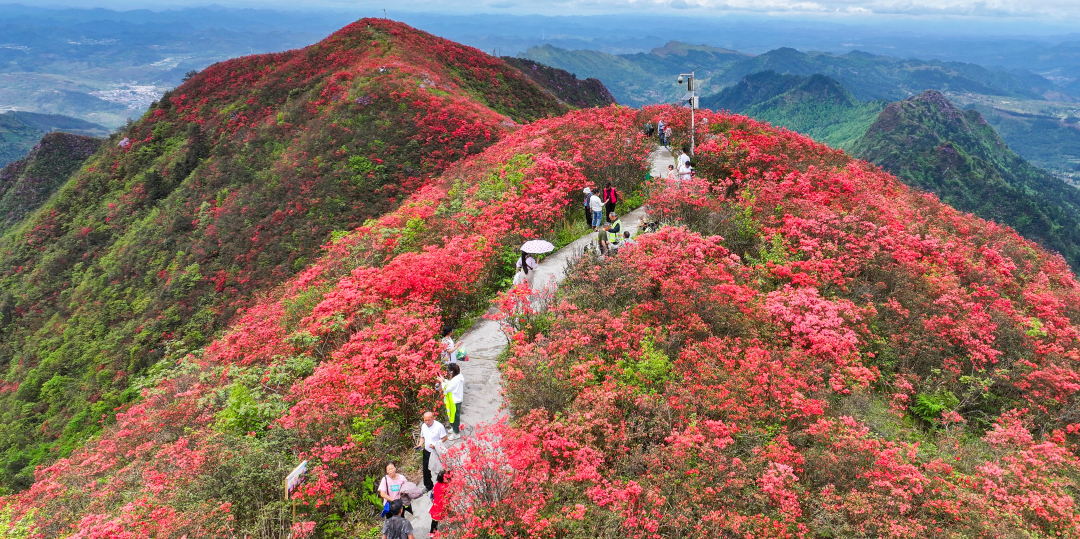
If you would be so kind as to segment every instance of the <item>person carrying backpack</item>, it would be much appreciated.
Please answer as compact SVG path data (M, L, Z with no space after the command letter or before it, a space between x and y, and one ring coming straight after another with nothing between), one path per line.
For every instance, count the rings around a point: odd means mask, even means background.
M611 182L607 182L606 186L603 190L603 201L605 205L605 214L612 214L615 210L616 205L619 199L619 196L615 187L612 186Z
M411 523L403 517L403 510L404 506L400 500L395 500L390 503L390 516L384 523L382 527L382 536L386 539L415 539Z

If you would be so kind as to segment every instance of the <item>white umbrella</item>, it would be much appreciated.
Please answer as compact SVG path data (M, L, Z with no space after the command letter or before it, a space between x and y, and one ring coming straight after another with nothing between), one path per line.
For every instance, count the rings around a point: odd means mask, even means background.
M555 248L553 244L544 240L530 240L522 245L521 250L526 253L533 254L552 252Z

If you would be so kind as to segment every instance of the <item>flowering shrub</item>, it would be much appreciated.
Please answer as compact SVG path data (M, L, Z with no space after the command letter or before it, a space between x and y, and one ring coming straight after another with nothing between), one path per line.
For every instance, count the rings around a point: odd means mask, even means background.
M140 119L109 140L48 203L0 241L2 359L11 367L0 395L3 408L13 412L3 418L1 485L17 491L30 485L34 467L69 453L113 418L114 409L138 398L142 378L159 360L169 365L204 346L261 295L308 266L332 232L350 231L395 208L455 162L477 154L525 122L565 113L565 105L497 58L384 19L365 19L350 25L317 44L301 50L239 58L210 66L162 98ZM14 188L23 204L40 204L59 184L40 185L36 175ZM0 212L19 219L20 211L0 199Z
M460 483L455 536L619 537L1080 537L1077 376L1080 287L1060 256L1049 254L1009 229L953 210L931 196L911 191L887 174L791 132L772 129L745 117L700 112L695 163L700 176L689 183L651 185L646 208L666 225L603 261L585 258L572 268L555 299L549 325L536 335L522 329L503 368L505 396L516 421L497 428L500 450L462 460L466 477L496 469L523 491L486 504ZM640 121L663 119L685 137L689 111L664 106L644 109Z
M547 235L576 205L581 186L607 172L632 190L644 175L649 147L636 130L636 111L610 107L576 112L523 126L479 154L452 166L440 178L420 188L396 209L325 245L319 260L242 312L224 336L160 374L142 393L142 399L117 415L117 423L68 457L37 470L35 483L25 492L2 499L10 522L22 522L31 515L33 536L93 533L136 536L217 537L224 534L280 536L290 529L294 534L347 535L360 531L341 524L364 496L365 480L379 471L387 455L409 454L421 411L438 406L434 383L441 368L436 337L442 324L451 323L473 306L487 305L500 273L500 253L530 238ZM299 489L297 522L280 499L281 480L296 463L295 456L309 461L308 477Z

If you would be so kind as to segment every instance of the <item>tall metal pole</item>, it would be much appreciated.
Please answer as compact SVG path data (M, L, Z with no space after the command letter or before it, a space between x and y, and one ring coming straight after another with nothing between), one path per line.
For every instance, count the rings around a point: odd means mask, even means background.
M695 147L695 110L697 102L696 97L696 90L694 86L694 77L696 70L692 70L690 74L681 74L678 80L681 85L684 76L687 77L687 86L688 92L687 97L691 111L691 130L690 135L691 141L690 150L690 154L693 155Z
M691 116L692 120L691 125L691 156L695 155L694 154L695 144L695 128L694 95L691 98Z

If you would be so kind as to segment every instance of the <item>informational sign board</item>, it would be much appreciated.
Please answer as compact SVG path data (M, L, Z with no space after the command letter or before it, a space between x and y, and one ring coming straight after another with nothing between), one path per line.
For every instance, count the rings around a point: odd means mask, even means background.
M285 480L285 499L288 500L293 490L301 484L307 469L307 461L305 460L298 465L287 477Z

